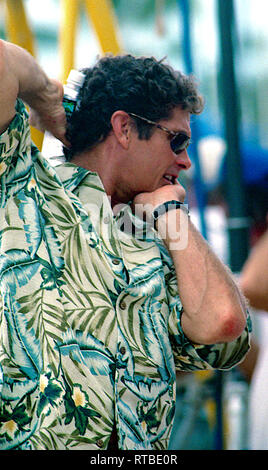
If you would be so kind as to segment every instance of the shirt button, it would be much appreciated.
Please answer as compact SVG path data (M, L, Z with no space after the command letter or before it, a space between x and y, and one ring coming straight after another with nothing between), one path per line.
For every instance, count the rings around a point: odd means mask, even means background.
M102 448L104 444L102 439L100 439L96 441L97 446L101 448L101 446Z
M120 264L120 260L116 259L113 259L112 262L114 265L119 265Z
M122 300L119 305L120 309L125 310L127 306L126 302L123 300Z
M126 352L126 348L125 347L121 347L120 350L119 350L122 355L124 355Z

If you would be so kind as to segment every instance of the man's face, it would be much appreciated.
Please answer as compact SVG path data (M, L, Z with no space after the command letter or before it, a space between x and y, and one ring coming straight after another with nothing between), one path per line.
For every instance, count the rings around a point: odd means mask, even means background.
M165 185L173 184L178 177L181 171L189 169L191 164L187 151L187 149L176 155L172 150L170 146L171 135L164 131L155 127L154 131L149 140L139 139L136 131L132 131L137 135L132 136L129 159L129 172L127 175L128 184L133 196L143 192L151 192ZM190 113L180 108L175 108L170 119L162 120L158 123L174 132L182 132L191 137L190 120Z

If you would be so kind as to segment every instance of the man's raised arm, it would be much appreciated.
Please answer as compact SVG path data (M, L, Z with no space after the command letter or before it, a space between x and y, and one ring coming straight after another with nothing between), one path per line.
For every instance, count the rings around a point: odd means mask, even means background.
M15 114L15 103L18 96L33 109L33 117L32 124L42 130L47 129L64 142L66 121L64 109L62 106L63 88L61 84L57 81L49 78L29 53L20 47L6 41L0 40L0 102L1 106L0 121L0 132L5 131Z

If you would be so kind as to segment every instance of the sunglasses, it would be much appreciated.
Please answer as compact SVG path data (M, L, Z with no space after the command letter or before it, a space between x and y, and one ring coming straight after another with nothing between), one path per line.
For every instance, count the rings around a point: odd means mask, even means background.
M177 133L168 129L165 127L157 123L134 113L128 113L128 114L133 117L140 119L150 124L155 126L159 129L167 133L172 137L170 141L170 146L172 150L175 154L179 154L188 148L188 147L190 143L190 137L184 133L180 132Z

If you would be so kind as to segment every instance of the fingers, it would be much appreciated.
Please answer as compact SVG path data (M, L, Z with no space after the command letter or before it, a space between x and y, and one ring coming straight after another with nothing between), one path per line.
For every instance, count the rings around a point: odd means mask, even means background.
M70 143L68 141L66 137L66 126L67 124L65 112L62 104L57 104L50 115L47 111L38 111L35 109L30 108L29 115L29 121L32 126L36 128L42 132L48 131L55 137L61 141L66 147L70 147Z

